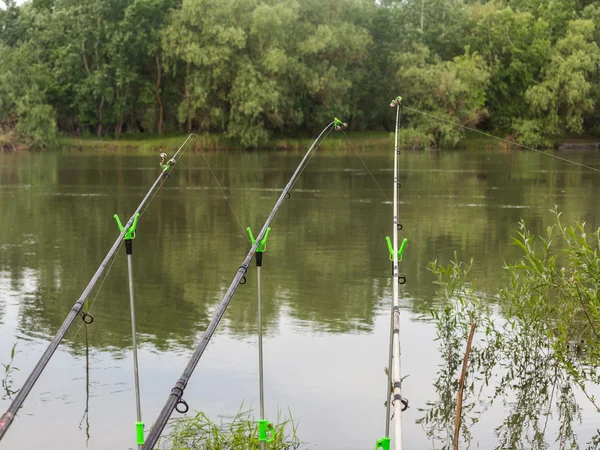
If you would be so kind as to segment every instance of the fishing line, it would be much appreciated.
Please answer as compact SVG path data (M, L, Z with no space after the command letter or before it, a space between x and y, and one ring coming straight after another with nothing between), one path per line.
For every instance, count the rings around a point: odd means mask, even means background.
M245 241L245 229L242 224L232 205L229 200L222 187L211 166L197 142L195 147L200 149L200 153L208 167L220 190L222 194L233 214L237 222L240 226L242 230L242 236Z
M336 119L324 128L305 155L278 199L251 248L239 268L200 341L183 372L172 389L143 446L143 450L152 450L156 444L175 409L182 413L188 412L189 407L182 397L190 379L235 293L245 277L251 262L261 242L265 237L268 229L275 216L282 204L287 198L293 184L310 155L321 138L332 126L336 127L340 121Z
M373 180L386 200L386 201L390 202L390 201L381 187L368 167L365 162L356 149L344 131L343 133L348 142L359 158L365 168L366 169Z
M122 242L117 249L115 253L115 257L111 261L105 274L89 307L87 312L89 313L93 308L97 298L102 289L102 287L108 276L116 260L121 248ZM74 336L69 340L74 343L77 336L80 330L85 326L88 325L84 322L85 323L81 323Z
M333 128L334 127L330 128L326 135L318 142L305 165L303 166L301 171L300 172L297 179L293 183L291 188L293 188L296 183L302 174L303 172L309 164L312 158L319 148L322 142L326 141L325 140L329 135L333 129Z
M418 113L446 123L472 131L486 136L501 141L527 149L553 158L579 166L596 172L600 172L600 169L599 169L554 155L550 153L521 144L517 142L511 141L470 127L454 122L448 120L419 110L402 105L404 109Z
M125 225L82 293L71 309L63 323L37 363L14 399L6 411L0 418L0 440L3 438L32 389L73 323L76 317L80 315L85 322L90 323L90 315L82 311L85 302L106 270L107 267L122 243L123 239L133 225L135 219L144 208L154 192L164 179L170 176L173 167L177 162L177 157L189 144L195 136L190 134L172 158L166 162L167 154L161 154L161 172L148 191L129 220Z
M149 201L145 208L140 212L140 218L142 217L150 205L150 204L154 199L162 187L166 180L166 177L160 184L157 189L152 196Z
M86 427L86 447L88 446L90 437L89 409L90 391L90 381L89 374L90 376L89 355L89 349L88 330L86 326L85 338L86 352L85 356L86 366L86 374L85 378L86 386L86 394L85 409L81 420L79 424L79 429L82 430L82 425L85 419Z

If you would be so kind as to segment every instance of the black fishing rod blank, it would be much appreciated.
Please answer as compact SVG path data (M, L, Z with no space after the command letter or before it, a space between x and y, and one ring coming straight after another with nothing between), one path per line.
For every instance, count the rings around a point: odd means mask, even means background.
M182 398L185 389L192 374L201 358L237 289L248 270L251 261L255 254L260 243L264 239L270 225L284 200L290 198L290 191L294 183L315 150L322 137L327 136L332 129L340 130L348 126L335 118L334 121L327 125L322 131L306 153L276 203L246 257L243 261L215 313L183 373L173 388L165 404L151 430L142 448L144 450L150 450L154 448L174 409L181 413L187 412L189 408L187 404Z
M94 288L121 244L126 234L132 226L137 215L142 212L144 207L150 200L153 194L169 176L177 160L178 155L188 146L195 136L190 134L172 158L168 162L165 153L161 154L161 165L162 171L124 227L78 300L77 300L53 339L7 410L0 418L0 441L14 420L19 410L72 324L77 316L81 315L86 324L93 322L93 317L87 312L82 312L82 306Z

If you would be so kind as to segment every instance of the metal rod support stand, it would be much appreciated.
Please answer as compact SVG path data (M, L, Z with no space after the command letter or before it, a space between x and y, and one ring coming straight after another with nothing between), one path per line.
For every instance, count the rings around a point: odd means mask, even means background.
M264 420L265 418L264 382L263 359L263 345L262 314L261 285L261 265L258 265L258 257L257 259L257 279L258 301L258 341L259 363L259 381L260 403L260 419ZM266 444L264 441L260 441L260 446L261 450L266 450Z
M128 273L130 300L131 321L132 331L132 343L133 351L134 373L134 379L136 399L136 404L137 420L136 429L142 421L139 376L138 354L136 333L135 307L133 281L132 264L132 240L125 240L127 253ZM138 442L138 449L141 450L143 443ZM137 440L139 441L139 436L137 436Z

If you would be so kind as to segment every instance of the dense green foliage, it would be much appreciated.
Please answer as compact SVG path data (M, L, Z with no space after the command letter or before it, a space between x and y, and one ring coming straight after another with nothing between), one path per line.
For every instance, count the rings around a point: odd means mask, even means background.
M222 133L247 147L264 144L275 131L294 134L315 131L334 116L341 116L355 129L383 130L391 127L386 104L400 92L412 107L461 124L512 133L527 144L542 145L557 136L599 132L600 122L596 111L600 95L600 1L583 0L404 0L400 1L348 0L114 0L31 0L20 6L12 0L5 0L0 13L0 129L39 147L53 146L58 131L75 135L120 136L124 133L157 133L185 130ZM407 110L404 134L417 146L454 146L464 136L460 128Z
M506 284L497 294L499 312L484 295L476 290L469 274L472 265L456 262L443 266L434 263L430 266L440 284L444 308L432 312L437 328L443 361L435 384L440 400L428 404L421 422L425 425L430 437L447 443L441 448L451 448L456 416L456 395L464 348L471 323L476 322L478 329L470 356L461 433L465 441L471 442L471 426L478 422L486 411L498 403L506 406L506 417L495 429L498 439L497 449L512 448L547 449L555 437L557 448L579 448L596 449L600 443L600 428L589 442L581 442L574 430L584 406L600 414L600 405L594 395L600 385L600 229L587 232L583 222L568 227L561 224L561 214L554 210L556 221L543 236L533 235L521 221L515 242L521 251L521 259L505 265L508 277ZM551 430L557 430L559 436L553 436Z

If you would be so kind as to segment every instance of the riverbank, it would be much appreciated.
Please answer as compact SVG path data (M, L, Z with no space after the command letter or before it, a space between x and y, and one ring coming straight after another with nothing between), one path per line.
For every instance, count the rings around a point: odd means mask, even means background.
M187 134L172 134L167 136L135 136L118 139L81 138L63 137L59 138L59 143L62 149L73 149L82 151L89 150L152 152L176 149L186 138ZM222 136L215 134L202 133L196 135L196 149L216 151L245 150L239 144ZM271 138L269 142L262 148L268 150L297 150L304 149L314 141L313 137L292 138L281 136ZM347 135L355 147L385 145L389 142L389 134L382 132L362 132L358 133L348 133ZM344 135L340 133L331 133L322 145L323 149L333 150L352 149Z
M160 151L171 151L179 147L188 135L181 133L162 136L137 134L116 139L110 138L58 136L58 150L66 151L97 152L119 152L152 153ZM352 145L357 149L383 147L389 146L394 134L390 132L351 132L341 133L331 133L321 145L322 150L335 151L345 151L352 150ZM245 150L239 144L218 134L202 133L196 135L196 150L220 151ZM272 137L261 149L275 151L290 151L307 149L312 143L315 137L289 137L281 135ZM505 142L473 132L469 132L457 148L462 149L495 149L506 150L512 146ZM595 137L578 137L572 138L564 137L556 140L554 146L560 150L570 150L574 148L589 147L597 148L599 139ZM30 151L26 143L19 142L13 134L0 134L0 152Z
M167 151L175 149L185 140L187 134L174 134L166 136L135 136L118 139L111 139L60 137L58 141L61 149L68 150L91 151L138 152L142 153L147 152ZM389 146L393 139L393 133L387 132L354 132L350 131L345 134L333 132L321 143L321 149L328 151L351 151L353 147L357 149L375 148L379 147L384 148ZM315 137L289 137L282 135L272 137L262 150L281 151L287 151L306 150L313 142ZM221 151L246 150L235 142L218 135L205 133L196 135L196 150ZM494 139L473 133L468 135L459 147L467 149L476 148L502 148L501 142Z

